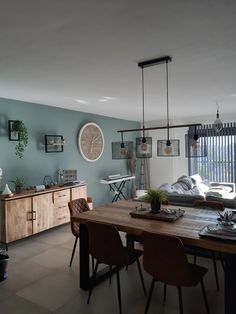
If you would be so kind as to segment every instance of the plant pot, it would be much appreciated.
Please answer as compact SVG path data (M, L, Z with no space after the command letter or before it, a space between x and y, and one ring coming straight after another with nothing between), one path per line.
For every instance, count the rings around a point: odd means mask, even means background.
M157 200L153 200L151 203L151 208L152 212L160 212L161 208L161 202L160 202Z
M20 194L22 190L22 188L20 187L15 187L15 192L16 194Z
M9 256L5 254L1 254L0 252L0 282L6 279L8 275L7 268L8 264Z

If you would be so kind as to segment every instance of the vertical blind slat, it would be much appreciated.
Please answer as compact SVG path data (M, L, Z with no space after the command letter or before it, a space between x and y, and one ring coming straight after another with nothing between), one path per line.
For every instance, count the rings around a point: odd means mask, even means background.
M200 137L201 149L205 146L207 151L207 155L200 154L200 157L196 157L192 158L189 155L189 174L198 173L204 178L210 181L219 182L232 182L236 183L236 123L225 123L223 129L218 134L211 125L203 125L198 128L198 133ZM189 132L188 139L193 130L189 128Z

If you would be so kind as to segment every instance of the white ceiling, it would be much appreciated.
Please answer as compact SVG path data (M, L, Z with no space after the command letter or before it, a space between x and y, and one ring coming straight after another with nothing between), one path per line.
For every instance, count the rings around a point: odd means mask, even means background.
M169 65L169 89L170 103L169 108L171 120L206 115L215 116L216 106L215 101L219 102L221 116L235 114L236 88L236 0L81 0L0 0L0 97L26 101L132 120L142 120L141 85L141 70L137 67L137 62L168 55L172 57L172 61ZM166 119L165 64L144 69L145 95L145 120L159 120Z

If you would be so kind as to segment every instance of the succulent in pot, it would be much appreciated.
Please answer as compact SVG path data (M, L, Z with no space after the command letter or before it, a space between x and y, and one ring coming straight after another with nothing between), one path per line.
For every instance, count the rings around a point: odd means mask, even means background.
M14 178L16 179L10 182L14 183L15 189L15 193L17 194L21 193L22 188L24 185L24 178L21 178L17 176L18 177Z
M162 202L166 201L167 199L165 194L164 191L163 191L159 189L148 189L145 196L145 202L150 203L152 212L158 212L160 211Z
M221 225L226 226L230 226L234 224L234 222L232 221L234 217L234 213L231 211L226 211L223 213L218 212L220 213L218 213L220 217L219 220L221 224Z

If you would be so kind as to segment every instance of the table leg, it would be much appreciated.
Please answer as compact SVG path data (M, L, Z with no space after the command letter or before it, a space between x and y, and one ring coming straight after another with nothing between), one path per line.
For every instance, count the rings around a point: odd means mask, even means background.
M80 270L80 288L84 290L89 290L90 284L89 265L89 260L88 241L88 233L87 228L85 224L80 224Z
M225 261L225 314L232 314L236 313L235 297L236 285L236 255L230 254L226 254L224 255Z

